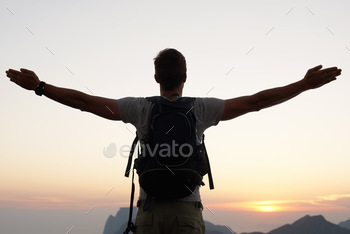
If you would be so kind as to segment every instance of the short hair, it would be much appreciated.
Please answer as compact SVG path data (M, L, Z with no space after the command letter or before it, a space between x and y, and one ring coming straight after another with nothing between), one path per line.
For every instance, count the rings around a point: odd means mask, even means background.
M155 73L160 84L164 90L168 91L176 88L180 86L183 80L186 75L187 70L185 57L181 53L175 49L170 48L166 48L158 53L158 54L154 59Z

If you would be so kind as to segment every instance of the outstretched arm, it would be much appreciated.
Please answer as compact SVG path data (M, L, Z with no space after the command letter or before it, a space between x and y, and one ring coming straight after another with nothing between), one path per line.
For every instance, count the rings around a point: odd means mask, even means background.
M118 112L117 102L115 99L111 99L89 95L82 92L70 89L62 88L54 86L49 84L45 84L43 95L53 100L65 105L78 109L82 111L86 111L111 120L120 120ZM25 69L20 69L20 71L9 69L6 73L7 77L9 77L11 81L15 83L21 87L28 90L34 90L39 85L40 81L36 74L32 71Z
M304 78L301 80L283 87L281 87L265 90L249 96L244 96L231 99L225 100L225 108L221 120L228 120L253 111L258 111L264 108L270 107L279 104L288 100L307 90L308 90L320 87L332 81L336 80L336 77L341 74L341 70L336 67L322 69L322 64L311 69L309 69Z

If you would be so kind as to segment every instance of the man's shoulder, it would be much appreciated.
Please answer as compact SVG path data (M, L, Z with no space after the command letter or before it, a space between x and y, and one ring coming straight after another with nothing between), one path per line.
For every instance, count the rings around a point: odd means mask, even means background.
M220 105L224 103L224 100L219 98L209 97L204 97L180 96L170 100L165 97L161 96L149 96L145 97L126 97L118 99L117 100L118 104L125 105L145 105L153 103L166 102L175 102L192 103L195 105Z
M208 106L215 105L222 105L224 102L224 100L219 98L209 97L196 97L195 100L196 104L199 105L210 105Z
M147 99L143 97L134 97L128 96L130 97L125 97L117 99L118 104L121 103L129 103L127 104L134 103L140 103L145 101Z
M117 99L118 108L122 111L133 109L140 109L145 107L146 106L150 105L150 102L144 97L125 97L123 98Z

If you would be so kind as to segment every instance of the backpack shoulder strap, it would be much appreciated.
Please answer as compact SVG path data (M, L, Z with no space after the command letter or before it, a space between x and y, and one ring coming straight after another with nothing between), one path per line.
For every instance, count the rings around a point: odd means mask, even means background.
M132 159L133 157L134 151L138 141L138 137L136 133L136 136L133 141L130 151L127 165L125 173L125 177L129 177L129 174L131 170Z
M128 162L125 173L125 177L129 177L130 171L133 170L132 173L132 183L131 194L129 210L129 216L127 226L123 234L128 234L130 231L135 232L136 228L136 227L132 221L133 205L135 189L134 178L134 171L135 170L131 169L132 160L135 148L137 144L138 140L138 137L136 132L136 136L133 141L129 155Z
M205 152L204 152L206 159L207 164L208 172L209 185L210 189L214 189L213 177L212 176L210 165L209 159L206 149L204 141L205 135L204 137L204 133L202 137L202 142L204 149Z

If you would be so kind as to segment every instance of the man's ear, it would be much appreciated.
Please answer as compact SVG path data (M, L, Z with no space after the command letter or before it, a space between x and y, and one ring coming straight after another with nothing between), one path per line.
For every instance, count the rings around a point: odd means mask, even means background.
M160 83L158 79L156 74L154 74L155 81L158 83Z
M187 79L187 74L186 72L183 80L183 83L185 83Z

